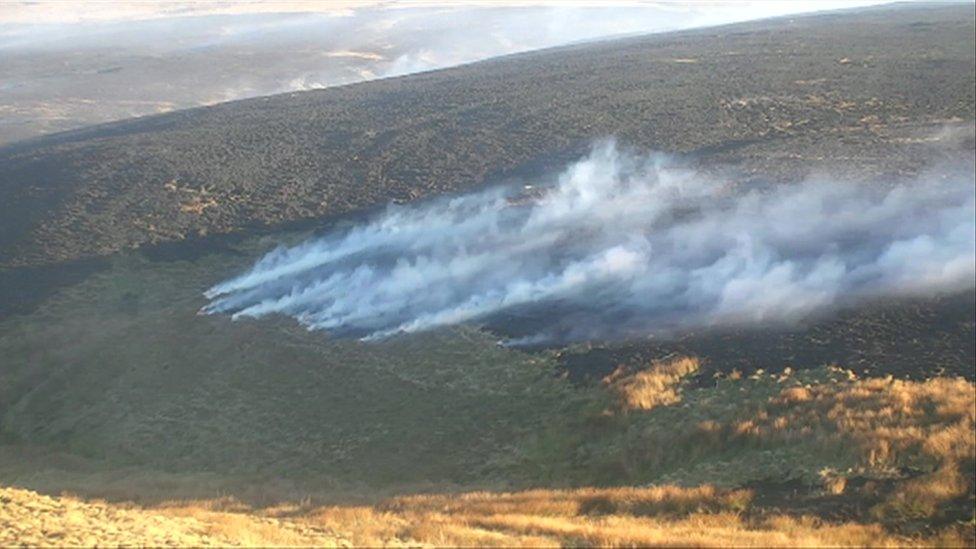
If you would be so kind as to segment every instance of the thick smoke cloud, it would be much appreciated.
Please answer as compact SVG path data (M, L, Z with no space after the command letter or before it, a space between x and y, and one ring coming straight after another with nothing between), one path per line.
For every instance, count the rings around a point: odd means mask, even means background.
M210 288L204 313L230 313L235 318L285 314L312 328L370 340L470 321L493 323L518 336L512 343L627 337L724 324L790 322L835 306L872 297L916 295L973 288L976 272L976 196L972 173L892 186L813 181L763 192L731 193L727 185L676 164L663 155L643 156L622 152L610 141L596 145L589 156L569 166L552 186L542 189L507 187L418 205L394 206L368 223L269 253L248 272Z

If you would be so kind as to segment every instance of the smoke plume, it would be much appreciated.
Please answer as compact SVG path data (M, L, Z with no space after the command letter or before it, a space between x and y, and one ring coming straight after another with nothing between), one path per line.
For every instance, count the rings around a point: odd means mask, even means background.
M762 192L731 193L722 181L703 176L660 155L643 156L622 151L611 141L596 144L589 156L567 167L556 184L541 188L511 186L420 204L390 207L370 222L267 254L246 273L210 288L205 313L231 313L234 318L284 314L311 328L371 340L471 321L502 325L506 333L519 335L511 344L634 336L725 324L790 322L829 308L867 298L918 295L972 288L976 274L976 196L973 173L896 185L870 185L823 181L781 186Z

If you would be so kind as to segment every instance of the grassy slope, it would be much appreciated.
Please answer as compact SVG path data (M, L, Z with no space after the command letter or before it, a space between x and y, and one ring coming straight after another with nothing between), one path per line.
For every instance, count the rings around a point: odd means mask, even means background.
M108 269L60 292L31 313L0 321L0 484L161 505L162 498L178 501L167 513L198 516L217 530L261 514L342 531L359 543L412 540L436 543L649 543L661 541L815 544L885 542L973 541L973 383L961 380L914 381L852 380L840 371L821 369L791 375L719 380L715 386L691 385L678 376L633 373L606 386L577 387L555 377L555 356L503 350L486 334L470 327L367 345L306 332L284 319L233 323L225 318L196 316L203 288L240 268L268 243L248 241L240 255L208 255L194 261L149 262L137 253L112 256ZM450 132L442 118L428 119L425 128L350 141L371 154L368 189L350 186L363 199L415 196L412 191L439 192L487 174L486 156L507 167L589 135L584 127L603 132L637 120L624 135L636 142L691 150L745 139L732 148L747 172L771 161L792 170L780 152L848 153L866 173L900 170L919 158L888 146L939 128L951 116L972 114L971 61L946 86L932 85L930 67L951 68L971 57L971 11L945 28L908 17L898 28L924 43L937 37L952 43L924 53L878 46L875 23L850 28L817 59L800 65L792 58L806 51L802 32L749 31L735 39L781 57L805 75L770 72L810 93L764 100L762 84L740 79L724 91L745 103L690 94L682 104L641 100L646 81L621 82L613 116L594 97L561 85L554 88L573 115L531 108L517 91L508 99L527 116L520 139L497 144L490 134ZM59 203L69 215L34 234L52 247L40 256L74 256L82 234L97 253L115 250L119 234L139 243L234 225L257 202L276 220L362 205L328 201L326 210L307 200L302 172L330 160L265 117L293 111L266 109L252 101L243 113L230 106L206 112L227 134L191 131L192 115L177 114L159 135L111 132L86 143L51 144L52 151L16 152L14 169L67 180L38 168L49 152L59 159L54 168L96 183ZM412 117L429 101L442 109L449 94L490 93L481 79L442 87L446 96L426 97L430 82L471 74L460 69L369 87L367 115L381 125L401 106ZM694 55L695 45L668 37L648 63L689 91L696 75L713 75L721 60L665 62ZM905 89L867 77L880 71L922 86L879 106L868 95ZM313 102L359 91L359 87L285 99L304 117ZM165 159L174 145L186 163L174 191ZM552 59L548 78L573 79L590 73ZM665 485L661 490L573 491L570 486ZM503 110L458 106L449 116L485 117ZM636 40L619 62L642 60L648 44ZM150 192L127 176L134 170L160 179ZM264 149L254 125L272 129L281 142ZM349 166L316 177L361 176L351 156ZM377 498L420 490L435 493L425 499ZM458 157L439 157L443 138L458 146ZM283 182L273 196L254 186L260 180ZM820 72L831 75L830 84L797 83ZM836 60L872 42L853 65ZM263 162L261 170L231 157L246 153ZM531 55L512 65L488 65L502 74L534 59ZM600 46L593 55L619 57L617 46ZM342 188L314 184L312 188L340 198ZM453 491L491 488L489 492L456 498ZM472 167L441 179L456 161ZM249 173L217 174L224 162ZM141 216L158 206L150 231ZM312 122L295 130L321 136ZM184 210L214 198L219 206ZM665 130L640 120L668 120ZM204 194L199 184L205 180L219 183ZM889 164L877 151L898 152ZM294 153L313 164L290 163ZM73 226L75 213L90 221ZM807 117L809 126L786 127Z
M220 547L245 545L254 546L311 545L318 547L335 547L348 546L349 542L325 528L270 518L240 515L215 515L182 516L99 502L82 501L69 497L49 497L25 490L0 487L0 546L60 546L69 547L92 546L141 546Z
M288 321L231 323L227 318L196 316L213 260L153 264L137 258L122 258L115 268L68 290L33 315L6 320L0 329L2 427L11 437L66 446L84 454L172 468L295 474L307 472L380 484L438 479L477 480L523 432L535 430L547 419L537 414L540 409L557 412L566 391L551 380L551 372L539 358L500 348L486 334L467 329L370 345L352 341L330 341L325 334L308 332Z
M460 487L431 484L415 495L381 497L384 491L359 489L355 495L309 483L188 472L162 473L139 467L122 467L14 446L0 446L0 475L8 482L48 493L60 490L139 503L143 519L175 517L194 519L192 533L251 544L308 544L328 535L362 545L393 543L460 545L639 545L669 543L759 545L908 545L964 546L973 543L976 525L973 513L974 386L965 380L936 379L926 382L855 379L844 370L828 369L797 374L721 380L715 388L685 388L677 375L658 383L632 384L633 378L614 380L605 391L591 392L589 412L550 426L544 440L521 445L522 451L543 485L600 481L609 470L615 483L637 483L635 487L456 492ZM14 512L27 500L40 498L42 505L48 530L58 532L66 527L60 509L86 505L63 497L57 502L15 491ZM115 511L79 526L104 543L114 540L103 523L117 519ZM58 540L29 527L12 538ZM131 524L122 526L131 541L145 535ZM162 525L180 537L184 525Z
M793 543L827 543L832 538L813 524L882 524L846 533L848 542L883 535L969 536L973 535L973 383L942 378L924 382L852 379L842 370L815 369L796 373L719 379L713 387L686 382L698 365L690 361L666 371L636 369L602 385L576 386L554 376L555 357L549 353L527 354L498 347L487 333L468 328L401 338L378 345L329 340L325 334L308 332L283 319L231 323L227 318L196 316L202 288L242 265L242 256L210 255L193 262L151 262L134 255L115 257L112 268L58 294L36 312L0 322L0 412L6 445L0 445L0 480L53 495L65 490L157 507L167 499L192 516L198 499L222 511L268 514L281 505L298 505L295 516L367 544L381 538L438 541L554 542L647 541L692 527L695 521L714 521L713 538L759 543L772 537L723 537L747 531L770 532L772 516L798 537L777 539ZM647 483L683 486L667 497L683 501L685 489L718 490L693 508L705 514L688 519L689 506L672 502L643 513L619 506L632 497L625 492L605 496L608 519L593 519L592 499L555 492L535 498L576 501L554 517L529 505L500 514L466 507L448 513L431 511L427 500L376 500L388 494L486 489L490 505L506 505L506 490L584 486L639 486ZM795 523L781 513L811 515L814 523ZM247 257L266 243L249 241L242 250ZM725 490L745 490L748 496L727 498Z

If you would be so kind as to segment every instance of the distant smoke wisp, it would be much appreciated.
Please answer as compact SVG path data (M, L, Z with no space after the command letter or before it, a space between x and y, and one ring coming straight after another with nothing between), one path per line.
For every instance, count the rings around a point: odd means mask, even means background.
M972 173L889 187L819 181L779 187L771 191L730 194L721 183L672 163L663 155L641 156L621 152L613 142L604 142L561 174L556 185L540 190L508 187L416 205L393 206L370 222L266 254L250 271L210 288L205 313L230 313L235 318L285 314L309 327L369 340L471 321L520 324L518 343L622 337L731 323L789 322L818 311L858 299L885 296L916 295L972 288L976 274L976 195Z

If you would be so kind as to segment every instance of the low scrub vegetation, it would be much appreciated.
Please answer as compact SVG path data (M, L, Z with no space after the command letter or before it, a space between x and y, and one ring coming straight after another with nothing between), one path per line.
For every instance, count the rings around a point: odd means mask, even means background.
M849 371L834 367L776 374L757 373L744 378L736 373L716 380L713 387L697 387L685 376L695 370L695 360L683 359L649 365L648 369L611 380L603 405L591 405L578 424L540 438L531 459L548 464L547 479L571 479L578 484L640 484L653 483L755 489L756 496L748 508L781 507L802 509L827 520L878 522L893 533L916 534L937 527L965 524L972 535L976 420L974 384L962 378L935 378L918 382L875 377L860 379Z
M663 544L765 546L965 546L974 543L973 478L976 387L966 380L942 378L919 381L859 378L839 368L722 378L713 387L694 387L687 376L697 368L695 359L681 358L651 364L647 369L620 376L593 390L574 420L515 449L520 457L514 467L537 471L550 487L470 490L463 486L431 485L412 488L413 494L391 495L365 488L344 499L336 488L287 487L244 480L221 484L221 497L206 497L198 476L144 476L127 497L142 500L140 513L191 521L193 535L248 545L300 545L319 542L362 545L626 546ZM95 494L105 483L76 481L73 488L81 494ZM144 495L155 488L167 490L167 497L149 501ZM559 445L564 459L537 460ZM126 501L124 485L112 484L114 500ZM9 463L0 462L6 478L16 477ZM58 462L64 487L64 462Z
M471 327L391 340L377 345L328 338L281 319L241 322L194 315L204 301L198 292L251 256L210 255L193 262L152 262L139 255L115 257L112 268L58 293L33 313L0 321L0 350L9 363L0 373L0 477L2 485L30 490L18 498L43 498L45 521L9 535L46 544L69 543L55 533L86 528L101 544L119 543L99 521L112 516L78 508L87 522L72 528L67 510L104 498L106 507L138 510L139 522L157 516L196 520L161 523L225 543L261 545L315 544L324 539L358 544L639 545L658 543L769 545L907 544L970 545L974 542L974 384L963 378L937 377L916 380L861 376L842 368L739 370L734 342L700 358L691 353L653 354L613 371L620 357L607 353L603 383L560 366L560 352L527 353L498 346L490 333ZM896 336L856 331L870 344Z

